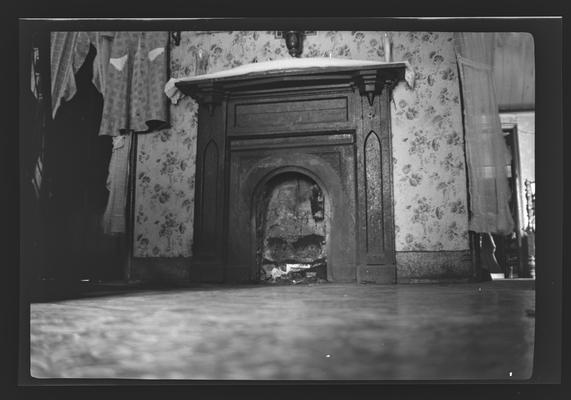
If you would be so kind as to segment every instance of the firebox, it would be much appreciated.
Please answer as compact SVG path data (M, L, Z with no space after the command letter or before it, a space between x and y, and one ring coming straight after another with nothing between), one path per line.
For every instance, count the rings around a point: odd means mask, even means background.
M294 283L326 281L327 246L328 228L330 221L329 205L326 206L323 192L317 183L306 175L296 172L286 172L273 177L261 190L255 202L256 212L256 259L261 282L280 283Z
M189 273L191 280L206 282L265 282L311 280L339 282L363 282L394 283L396 278L392 186L392 156L389 100L392 88L405 74L406 63L378 63L352 66L251 72L246 74L205 76L175 83L179 90L195 98L199 102L193 258Z

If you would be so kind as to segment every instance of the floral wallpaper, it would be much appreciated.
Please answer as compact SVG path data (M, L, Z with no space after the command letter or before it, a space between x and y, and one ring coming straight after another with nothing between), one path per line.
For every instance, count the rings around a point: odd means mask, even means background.
M186 114L178 112L171 112L172 128L153 134L139 136L135 214L135 256L154 257L189 256L192 242L194 182L195 165L193 161L195 156L196 120L196 104L186 102Z
M458 79L451 33L431 32L389 32L393 45L393 60L409 60L416 73L416 85L413 91L403 82L394 89L392 103L396 251L416 251L461 250L468 249L468 223L461 111ZM172 128L140 137L138 152L135 235L135 257L186 257L192 255L193 210L197 105L191 98L185 98L171 108ZM271 31L234 32L182 32L180 46L171 46L171 73L173 77L194 75L194 52L199 48L207 49L209 56L208 72L215 72L245 64L290 57L282 39L277 39ZM306 37L302 57L317 57L331 54L335 57L374 60L383 60L382 32L358 31L318 31L315 35Z

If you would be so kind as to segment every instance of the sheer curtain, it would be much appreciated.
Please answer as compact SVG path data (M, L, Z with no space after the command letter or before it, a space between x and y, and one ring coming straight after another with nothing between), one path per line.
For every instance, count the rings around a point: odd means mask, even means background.
M506 161L510 156L503 136L495 94L492 68L494 48L494 33L454 33L454 40L461 80L465 121L465 137L471 214L468 228L473 232L507 234L513 231L514 224L509 207L510 194L506 169Z

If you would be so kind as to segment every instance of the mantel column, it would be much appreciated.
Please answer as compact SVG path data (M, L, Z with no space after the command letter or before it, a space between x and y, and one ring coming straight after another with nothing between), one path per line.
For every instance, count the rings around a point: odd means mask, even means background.
M226 168L227 159L225 126L226 114L226 101L224 92L218 87L210 82L198 86L196 91L190 95L199 103L196 163L195 188L194 235L193 250L193 265L191 269L191 279L206 282L220 282L224 280L224 265L226 261L225 230L227 187L226 182L228 178Z
M359 217L358 241L359 249L359 260L357 270L357 281L368 281L379 283L396 283L396 268L394 254L394 234L392 176L392 159L390 117L390 94L397 77L392 74L364 74L357 81L361 99L361 119L360 128L357 133L357 157Z

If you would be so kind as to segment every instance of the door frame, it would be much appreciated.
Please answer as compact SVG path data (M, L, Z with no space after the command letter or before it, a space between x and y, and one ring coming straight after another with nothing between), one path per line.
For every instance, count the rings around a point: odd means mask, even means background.
M504 139L511 134L511 146L509 146L511 158L511 173L514 183L511 195L514 196L516 215L512 215L515 225L514 229L516 233L519 259L518 266L518 278L527 277L528 273L526 266L527 257L524 253L523 242L523 235L524 207L525 203L524 198L524 189L522 179L522 173L519 143L519 136L517 122L510 122L501 124Z

